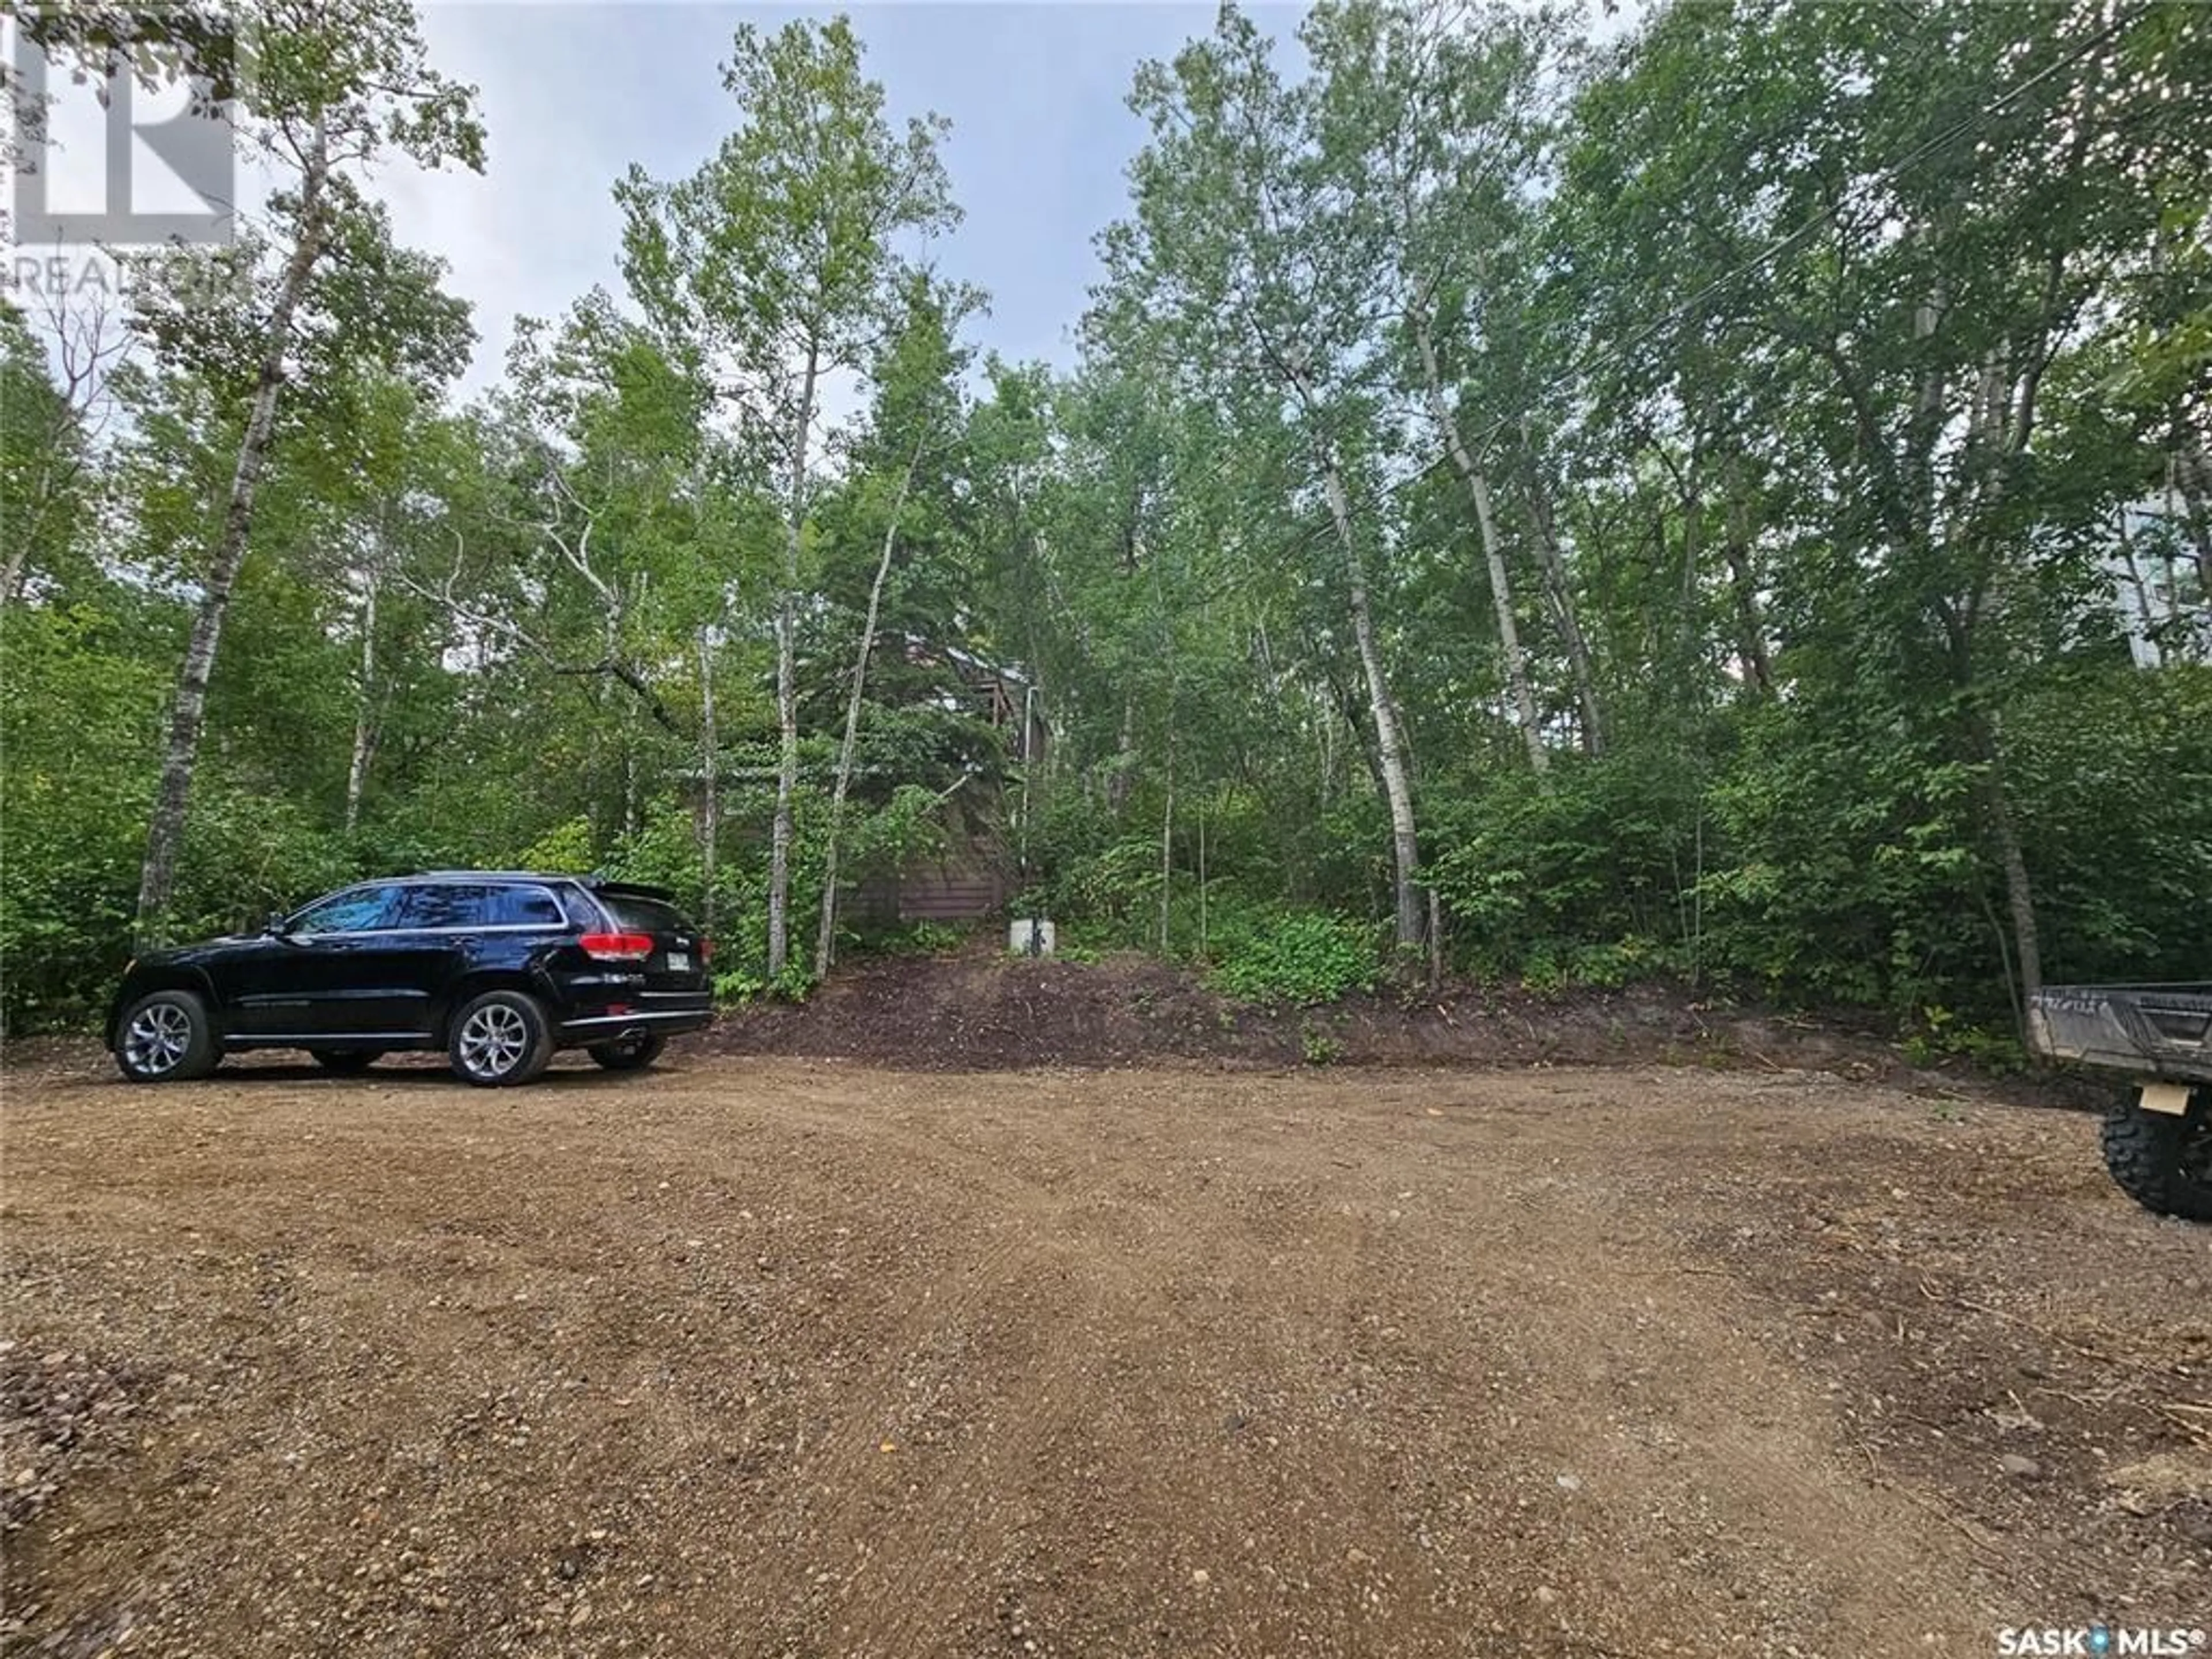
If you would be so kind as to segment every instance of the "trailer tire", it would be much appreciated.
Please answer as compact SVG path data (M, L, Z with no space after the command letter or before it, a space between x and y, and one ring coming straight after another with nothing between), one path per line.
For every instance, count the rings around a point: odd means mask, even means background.
M2111 1176L2122 1190L2148 1211L2200 1223L2212 1223L2212 1111L2206 1091L2199 1090L2186 1115L2148 1111L2132 1101L2115 1108L2105 1118L2102 1132L2103 1155Z

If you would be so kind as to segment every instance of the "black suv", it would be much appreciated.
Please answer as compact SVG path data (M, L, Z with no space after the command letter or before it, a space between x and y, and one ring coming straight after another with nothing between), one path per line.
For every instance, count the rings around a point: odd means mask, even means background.
M713 1017L707 970L708 944L658 889L565 875L450 871L349 886L268 924L263 933L150 952L131 963L109 1013L106 1040L125 1078L148 1081L204 1077L231 1049L301 1048L333 1072L358 1073L389 1050L445 1049L460 1078L484 1086L526 1083L543 1073L556 1048L583 1046L602 1066L624 1071L650 1065L671 1034L704 1027Z

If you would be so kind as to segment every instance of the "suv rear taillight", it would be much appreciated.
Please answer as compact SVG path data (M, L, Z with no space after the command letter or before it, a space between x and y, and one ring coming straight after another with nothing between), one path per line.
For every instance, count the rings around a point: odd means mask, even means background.
M700 961L703 963L711 961L714 951L714 945L711 939L702 937L699 943Z
M587 956L598 961L638 962L648 958L655 947L651 935L629 933L586 933L580 937L579 945Z

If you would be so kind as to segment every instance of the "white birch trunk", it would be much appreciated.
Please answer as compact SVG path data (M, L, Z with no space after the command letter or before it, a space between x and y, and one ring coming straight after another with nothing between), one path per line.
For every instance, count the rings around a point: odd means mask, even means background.
M713 672L713 626L702 625L697 647L702 691L701 770L703 788L701 819L702 883L702 929L711 938L715 924L715 890L720 830L719 748Z
M356 829L368 775L377 741L375 708L375 633L380 579L372 574L365 596L359 623L362 634L355 732L349 768L343 811L343 829L349 836Z
M790 867L793 807L798 771L798 737L795 676L796 596L802 547L806 465L820 356L819 342L810 339L802 380L801 398L792 437L790 495L786 534L784 579L776 599L775 632L777 650L776 690L780 743L776 794L771 833L768 927L767 971L771 979L781 974L788 962Z
M1393 829L1395 936L1401 947L1419 947L1422 936L1423 908L1419 884L1418 836L1411 790L1407 747L1373 628L1366 577L1355 539L1341 475L1333 456L1322 456L1325 491L1346 564L1353 631L1364 675L1377 741L1377 763Z
M866 678L878 628L882 599L895 551L900 515L909 494L921 452L918 443L896 492L870 594L856 658L832 793L824 860L823 884L814 959L815 978L825 977L833 962L840 843L842 818L856 757L858 732L863 708Z
M1413 316L1413 329L1423 366L1426 401L1433 424L1445 439L1449 453L1473 502L1487 568L1509 694L1533 769L1541 774L1548 769L1548 757L1541 739L1527 663L1514 612L1510 580L1496 529L1487 480L1466 444L1454 413L1444 397L1431 323L1424 311Z
M196 613L179 677L142 869L135 929L141 942L150 940L161 927L173 897L176 865L204 720L206 696L231 595L248 548L258 490L271 441L295 317L324 247L323 202L329 173L327 131L319 125L303 172L299 198L297 239L284 269L268 322L257 380L228 496L214 560Z

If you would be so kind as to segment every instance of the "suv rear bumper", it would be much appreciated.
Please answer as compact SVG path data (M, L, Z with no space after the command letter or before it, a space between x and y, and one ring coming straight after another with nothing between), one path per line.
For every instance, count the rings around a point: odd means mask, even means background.
M642 993L628 1004L587 1009L558 1023L559 1040L565 1044L594 1043L650 1034L666 1036L702 1030L712 1023L714 1012L710 992L694 993Z

